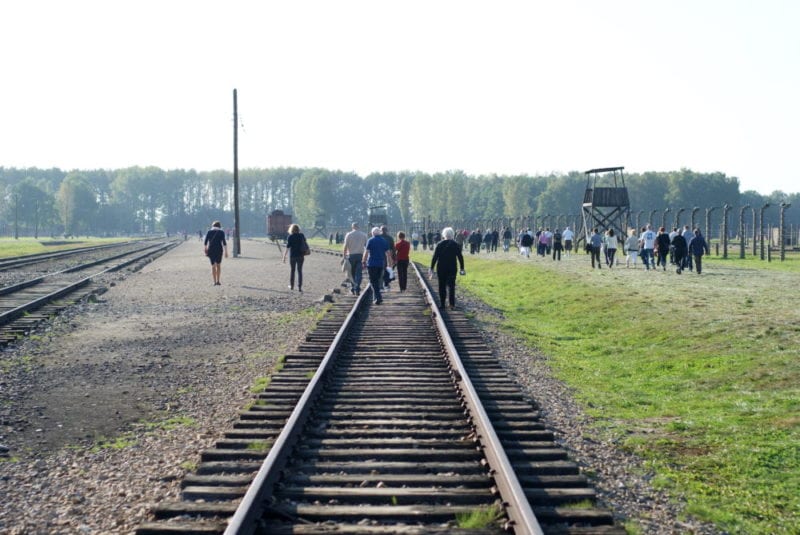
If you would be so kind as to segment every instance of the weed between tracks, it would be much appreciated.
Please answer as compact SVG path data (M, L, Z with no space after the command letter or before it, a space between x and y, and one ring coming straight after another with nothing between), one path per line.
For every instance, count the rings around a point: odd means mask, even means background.
M468 513L461 513L456 515L457 526L462 529L485 529L490 527L503 517L504 513L502 508L498 505L491 506L477 509Z
M590 269L588 256L580 254L559 263L547 258L524 259L501 254L466 256L467 277L459 277L457 293L464 288L503 314L500 327L545 354L556 375L571 386L588 413L596 418L598 430L645 459L655 475L652 483L687 501L687 512L733 533L795 533L800 521L800 374L800 308L796 291L800 283L800 258L784 263L705 257L703 275L635 269ZM414 259L424 263L430 255L417 251Z

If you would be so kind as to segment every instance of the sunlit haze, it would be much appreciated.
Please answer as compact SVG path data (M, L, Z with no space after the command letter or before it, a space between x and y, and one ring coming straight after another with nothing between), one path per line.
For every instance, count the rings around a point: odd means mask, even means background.
M405 170L431 172L460 169L470 174L546 174L622 165L630 172L678 170L717 171L740 178L741 190L797 192L800 121L800 2L786 1L486 1L269 1L4 1L0 6L3 78L0 84L0 167L118 168L136 165L203 170L233 169L233 88L239 92L239 168L297 166L368 173Z

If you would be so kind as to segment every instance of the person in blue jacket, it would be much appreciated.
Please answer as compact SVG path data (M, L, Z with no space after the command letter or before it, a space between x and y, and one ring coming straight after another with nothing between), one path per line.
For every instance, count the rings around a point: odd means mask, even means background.
M383 302L381 291L385 269L389 266L392 260L388 242L381 236L382 232L380 227L374 227L371 232L372 237L367 242L362 259L362 263L367 269L369 276L370 283L373 293L373 303L379 305Z

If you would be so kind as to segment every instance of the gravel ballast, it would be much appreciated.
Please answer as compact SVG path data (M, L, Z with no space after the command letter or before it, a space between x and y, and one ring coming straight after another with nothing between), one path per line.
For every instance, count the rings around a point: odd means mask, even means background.
M283 264L277 246L263 241L242 241L243 256L223 260L221 286L213 286L209 265L200 242L192 238L138 271L117 273L105 280L107 291L72 307L38 329L34 336L0 352L0 534L73 534L130 533L146 518L152 504L178 499L180 479L196 465L200 451L213 445L251 397L249 389L258 377L268 376L278 358L297 346L325 308L325 296L339 297L343 277L336 256L313 254L306 259L303 293L288 290L288 264ZM541 404L547 422L576 461L592 473L602 501L618 515L637 519L644 533L718 533L709 527L681 519L681 506L651 488L642 462L593 436L589 420L572 400L568 389L549 375L545 359L494 327L494 321L480 321L486 337L526 391ZM464 307L489 320L496 312L462 295Z

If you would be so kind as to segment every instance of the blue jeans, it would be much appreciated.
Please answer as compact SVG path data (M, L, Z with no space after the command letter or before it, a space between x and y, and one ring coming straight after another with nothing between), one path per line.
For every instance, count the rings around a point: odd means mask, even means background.
M350 254L348 258L349 262L350 262L354 286L353 286L356 290L360 291L363 276L362 271L362 254Z
M656 267L654 263L654 249L642 249L642 253L641 253L643 261L648 271L652 265L654 270Z

